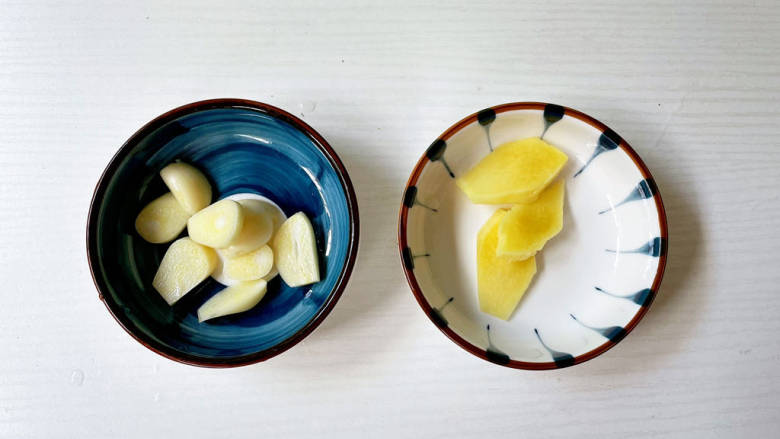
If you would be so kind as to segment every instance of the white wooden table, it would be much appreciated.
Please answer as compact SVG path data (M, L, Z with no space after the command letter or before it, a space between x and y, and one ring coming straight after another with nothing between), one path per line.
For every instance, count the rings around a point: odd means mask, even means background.
M780 4L775 1L619 1L307 2L136 2L40 2L0 0L0 438L250 437L750 437L777 437L780 421L780 237ZM85 224L90 196L101 171L121 143L144 122L177 105L212 97L240 97L268 102L299 114L330 141L349 169L359 198L362 235L358 264L343 298L323 324L300 345L267 363L230 370L208 370L171 363L132 340L113 320L98 299L85 259ZM608 123L635 147L656 176L669 216L670 244L667 272L659 296L648 315L627 339L601 357L573 368L542 373L510 370L477 359L444 338L419 309L403 278L396 249L396 216L405 180L422 150L452 122L483 107L521 99L548 101L580 109Z

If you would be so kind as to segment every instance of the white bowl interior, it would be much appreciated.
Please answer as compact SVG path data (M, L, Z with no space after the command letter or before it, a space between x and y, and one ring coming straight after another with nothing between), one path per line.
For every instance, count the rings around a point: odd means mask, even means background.
M600 130L572 116L566 115L546 129L542 110L512 110L499 113L494 121L486 127L474 121L447 140L442 160L428 161L416 183L417 191L414 206L409 209L407 224L407 244L414 262L414 275L427 302L447 321L449 328L472 345L517 361L540 363L555 361L562 362L586 353L625 333L621 331L639 311L655 278L659 263L657 238L661 236L659 217L654 198L648 196L646 185L637 187L645 178L630 156L622 148L600 149L599 140L606 146ZM476 238L478 230L499 206L472 204L458 188L445 168L445 162L457 178L490 152L490 144L497 146L509 141L539 136L544 132L544 140L565 152L570 158L560 177L566 180L564 224L562 232L546 244L537 257L538 272L510 321L504 321L481 312L478 305L476 270ZM595 153L599 152L580 174L575 175Z

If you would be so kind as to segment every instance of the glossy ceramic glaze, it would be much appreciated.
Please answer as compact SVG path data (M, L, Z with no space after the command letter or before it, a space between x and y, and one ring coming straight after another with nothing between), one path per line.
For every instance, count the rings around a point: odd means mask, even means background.
M355 195L345 168L328 143L310 127L290 114L269 105L243 100L221 99L196 103L178 108L155 119L132 136L111 161L96 188L89 215L87 242L90 268L103 301L120 324L136 339L151 349L174 360L201 366L232 366L262 361L287 349L303 338L323 320L343 291L355 261L358 241L358 213ZM212 183L215 200L242 193L258 194L273 200L288 216L301 210L311 219L317 239L322 281L311 286L296 288L287 287L279 277L269 282L267 294L259 305L247 312L198 323L196 312L198 307L224 287L210 278L174 305L168 306L150 284L168 244L147 244L134 230L134 218L145 204L166 191L158 170L175 160L183 160L201 169Z
M654 180L635 152L619 135L591 117L571 109L545 103L516 103L490 108L463 119L435 140L415 167L406 187L399 218L399 246L407 280L422 309L447 336L471 353L498 364L524 369L548 369L570 366L595 357L621 340L640 321L658 290L666 261L667 232L664 208ZM457 187L454 180L502 143L529 137L541 137L566 153L570 159L560 175L566 182L564 229L537 254L538 272L509 322L501 320L479 311L476 283L476 237L479 229L498 206L474 205Z

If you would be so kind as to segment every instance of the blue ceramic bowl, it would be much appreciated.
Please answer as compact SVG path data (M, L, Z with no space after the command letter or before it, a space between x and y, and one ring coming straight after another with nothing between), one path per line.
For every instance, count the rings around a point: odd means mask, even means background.
M346 170L334 151L322 137L305 123L283 110L262 103L232 99L219 99L194 103L173 110L153 120L132 136L109 163L96 188L90 208L87 231L88 262L101 299L121 326L139 342L165 357L188 364L212 367L238 366L263 361L292 347L319 325L333 307L345 288L356 258L358 243L358 210L355 195ZM168 306L150 284L168 244L148 244L134 231L134 220L141 208L167 190L159 176L160 169L177 158L193 164L210 178L216 200L238 193L256 193L275 201L287 216L302 210L312 220L319 252L322 281L310 286L290 289L277 277L269 283L267 294L259 305L247 312L199 323L196 314L197 308L224 287L210 278L173 306Z

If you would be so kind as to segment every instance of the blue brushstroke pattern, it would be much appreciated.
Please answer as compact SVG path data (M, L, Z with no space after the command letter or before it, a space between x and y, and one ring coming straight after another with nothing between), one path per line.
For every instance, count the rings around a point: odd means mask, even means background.
M598 156L603 153L614 150L618 147L621 142L621 138L613 131L609 129L603 132L599 138L598 143L592 155L579 171L574 174L574 178L584 171L587 166Z
M496 117L496 112L492 108L488 108L480 111L477 115L477 119L479 124L484 128L486 136L490 151L492 152L494 148L493 148L491 139L490 134L490 128L491 124L495 121Z
M490 325L487 325L486 327L489 347L486 350L486 356L488 360L497 364L504 365L508 364L510 361L510 357L505 353L496 348L493 344L490 337Z
M431 313L431 318L435 324L439 327L444 327L448 326L448 321L443 315L443 311L454 299L454 297L450 297L443 305L438 308L432 308Z
M544 109L543 114L544 122L545 124L544 129L540 137L543 139L548 129L555 123L562 119L564 115L565 111L564 107L557 105L551 104L547 104Z
M551 355L556 366L560 368L567 367L573 365L576 359L570 354L554 350L544 343L541 337L537 328L534 328L534 332L539 341L542 345Z
M608 252L615 253L627 253L646 254L652 257L659 257L660 255L665 253L666 249L665 239L660 237L656 237L647 243L637 248L632 250L618 251L610 249L605 250Z
M477 115L477 119L479 124L483 126L487 126L494 122L496 118L496 112L492 108L488 108L480 111Z
M429 147L426 152L427 158L432 161L436 161L442 158L447 146L445 141L441 139L436 139Z
M431 255L428 253L413 255L410 248L407 247L402 250L402 257L405 265L407 269L412 270L415 268L414 259L421 257L427 257Z
M585 324L578 319L572 314L569 314L571 318L584 327L594 331L600 334L614 343L618 343L627 333L624 328L620 326L600 327L593 327Z
M414 203L415 203L416 197L418 190L415 186L409 186L404 194L403 204L409 208L413 207Z
M623 200L612 207L599 212L599 215L611 211L624 204L629 202L642 200L652 198L657 192L657 186L652 178L640 181L637 185Z
M434 212L438 212L438 210L420 202L417 198L418 190L416 186L409 186L404 194L403 204L409 208L413 207L415 204L425 208Z
M426 151L426 155L429 160L433 161L437 161L441 162L449 174L451 178L455 178L454 174L451 170L449 166L444 158L444 154L447 146L446 142L442 139L437 139L432 143Z
M402 258L405 266L408 270L412 270L415 268L413 259L410 248L409 247L405 247L402 251Z
M643 289L635 293L623 296L611 293L599 287L593 287L598 291L613 297L629 300L640 306L644 307L648 305L654 294L652 289L648 288Z

